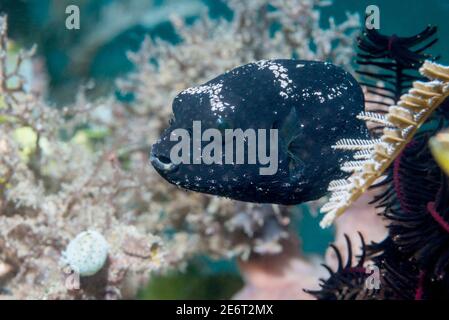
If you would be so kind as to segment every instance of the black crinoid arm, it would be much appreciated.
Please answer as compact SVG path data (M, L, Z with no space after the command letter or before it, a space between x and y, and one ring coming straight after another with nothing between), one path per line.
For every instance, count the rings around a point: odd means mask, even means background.
M417 265L406 258L408 257L399 251L396 244L392 241L390 237L388 237L380 243L373 243L367 247L367 253L370 257L372 261L381 271L381 277L380 277L382 292L381 299L398 300L413 300L420 297L422 293L422 281L420 280L422 276Z
M383 122L383 127L373 131L374 137L379 133L379 147L383 143L391 145L397 142L388 142L390 130L398 129L401 133L405 127L391 125L388 121L395 120L395 109L404 111L418 108L413 113L411 126L415 128L413 135L401 134L396 151L386 155L391 157L382 168L383 179L373 186L379 193L372 202L387 221L388 227L388 237L380 243L367 246L367 258L380 269L381 279L381 290L365 297L363 289L356 285L361 283L353 280L356 274L352 274L352 281L342 281L349 275L345 268L338 268L322 285L322 290L314 295L320 299L351 299L355 297L382 299L449 299L449 193L448 178L433 158L429 146L429 139L442 129L449 126L449 100L447 92L447 67L424 61L432 58L423 52L435 43L436 28L428 27L423 32L411 37L385 36L374 30L365 30L359 40L360 53L358 55L359 73L370 94L382 98L367 102L375 105L379 114L389 106L387 117L367 115L360 117ZM430 79L437 79L430 82L420 81L421 77L417 69L424 63L420 71ZM419 118L420 111L425 110L430 104L432 107L426 117ZM347 204L338 202L329 204L340 206L344 209ZM432 100L436 94L439 98ZM443 89L436 89L442 85Z
M362 78L360 84L366 86L369 93L382 98L382 102L377 101L366 101L386 106L394 105L399 99L402 94L411 86L412 82L421 78L417 71L424 61L430 59L437 59L424 52L439 40L435 37L438 28L431 25L420 33L410 37L401 37L394 35L387 36L380 33L375 29L366 29L358 39L359 52L357 55L358 58L356 62L360 68L356 71Z
M426 122L395 160L387 171L386 178L375 187L383 186L383 191L373 201L381 211L383 216L389 221L388 227L389 233L388 238L382 243L376 246L378 253L373 260L382 271L386 298L395 299L428 299L449 298L449 191L447 178L432 156L428 144L430 138L449 124L449 101L444 103ZM438 41L434 38L437 28L429 27L418 35L406 38L381 36L377 31L365 32L359 43L361 49L368 53L360 55L363 60L357 63L366 65L370 64L376 68L389 71L390 78L380 73L360 73L372 80L382 80L392 102L396 103L405 90L409 89L412 81L419 80L416 70L424 60L431 57L422 52ZM379 58L390 60L389 64L377 64ZM412 51L411 47L421 47ZM376 92L373 85L372 92Z
M338 262L337 270L332 270L332 268L325 264L321 265L329 272L329 276L326 280L320 279L320 290L304 290L308 293L312 295L319 300L355 300L376 299L379 295L379 290L375 288L370 288L367 284L368 279L371 274L366 268L366 248L363 236L359 233L361 244L361 255L357 257L357 261L354 265L353 260L354 256L352 250L352 246L351 241L346 234L345 237L347 248L347 258L344 263L342 255L338 248L332 244L331 247L335 254Z
M429 150L428 141L439 129L447 124L448 119L444 119L445 112L434 115L434 120L439 119L437 123L426 123L431 128L420 131L395 160L388 174L389 183L385 192L377 198L379 208L382 208L384 217L389 220L389 240L397 253L408 267L415 270L421 277L414 282L417 291L415 298L442 298L437 288L446 287L446 298L449 298L449 272L449 191L447 177L436 163ZM390 247L389 252L383 259L388 263L395 258Z

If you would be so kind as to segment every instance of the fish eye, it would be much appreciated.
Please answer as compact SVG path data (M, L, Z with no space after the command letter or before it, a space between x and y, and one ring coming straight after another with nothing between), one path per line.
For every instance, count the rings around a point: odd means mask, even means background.
M217 124L217 129L224 133L226 129L232 129L232 124L229 120L222 118L218 118L216 122Z

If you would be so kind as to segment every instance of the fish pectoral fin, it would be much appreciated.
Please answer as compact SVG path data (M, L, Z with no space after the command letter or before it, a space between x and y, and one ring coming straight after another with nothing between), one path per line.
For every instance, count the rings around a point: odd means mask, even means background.
M300 124L300 120L299 115L297 109L293 106L290 111L288 115L284 121L280 129L281 134L284 138L286 142L286 151L288 155L291 160L289 164L290 171L298 172L298 170L302 170L304 166L304 162L297 156L303 146L300 140L301 134Z
M283 122L280 128L280 135L284 137L285 137L285 141L292 142L298 135L300 120L297 109L293 106L290 111L289 113Z
M296 176L299 174L301 174L304 168L304 162L297 156L289 150L288 149L287 153L290 160L289 163L289 167L290 175L292 175Z

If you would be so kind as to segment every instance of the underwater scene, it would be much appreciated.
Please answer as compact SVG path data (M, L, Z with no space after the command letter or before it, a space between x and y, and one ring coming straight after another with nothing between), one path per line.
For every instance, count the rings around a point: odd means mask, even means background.
M449 46L449 0L43 0L0 0L0 300L435 300L449 300ZM214 310L192 309L185 305L176 314L206 316ZM269 315L272 309L266 305L255 313Z

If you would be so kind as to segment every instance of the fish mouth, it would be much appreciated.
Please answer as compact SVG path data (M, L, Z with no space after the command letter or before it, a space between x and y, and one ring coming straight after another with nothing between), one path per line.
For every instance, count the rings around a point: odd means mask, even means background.
M150 161L153 166L154 167L158 170L164 173L168 173L175 172L179 167L179 165L172 163L170 159L164 156L158 155L151 153L150 156Z

